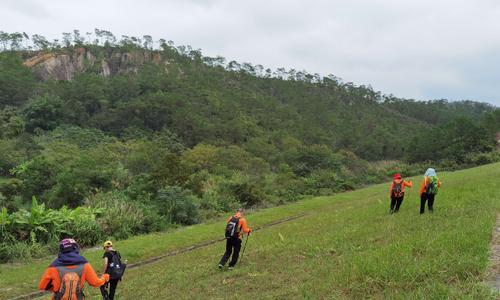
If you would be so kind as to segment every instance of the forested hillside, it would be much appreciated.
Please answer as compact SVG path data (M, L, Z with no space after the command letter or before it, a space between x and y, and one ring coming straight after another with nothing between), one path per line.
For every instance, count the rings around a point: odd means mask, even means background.
M456 102L438 101L420 102L385 96L369 87L346 83L332 75L324 77L303 71L279 69L273 71L262 66L202 56L201 51L146 36L142 38L124 37L119 41L109 32L98 30L84 38L78 31L64 34L62 41L47 41L43 36L0 32L0 127L0 206L5 208L0 217L0 259L7 259L22 248L34 253L47 251L42 245L65 234L85 237L83 244L91 245L104 236L123 238L132 234L161 230L176 224L192 224L239 206L258 207L275 205L309 195L329 194L380 181L396 171L411 173L422 170L424 163L451 168L487 163L499 159L495 137L500 130L500 110L490 105L470 101ZM63 205L72 208L86 206L76 211L59 210Z

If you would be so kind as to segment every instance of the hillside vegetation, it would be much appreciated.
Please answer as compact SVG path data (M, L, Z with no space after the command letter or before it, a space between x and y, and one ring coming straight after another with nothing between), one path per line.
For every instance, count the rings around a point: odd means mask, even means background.
M443 186L436 198L434 214L419 215L419 201L416 191L408 191L399 214L389 215L388 183L332 196L304 200L296 203L250 213L247 217L249 224L255 227L289 216L306 213L304 217L254 232L250 237L243 259L234 271L218 271L217 263L224 249L222 242L182 254L165 258L155 263L128 270L118 289L118 297L125 299L153 298L170 299L225 299L229 295L241 295L253 299L361 299L365 298L384 299L494 299L499 296L492 293L482 282L487 264L492 230L500 204L500 194L495 184L500 175L500 163L466 170L439 173ZM224 222L221 218L215 223L192 226L166 233L141 236L117 242L116 247L129 262L135 262L170 251L223 236ZM3 288L0 298L5 299L34 290L38 279L50 259L31 264L3 265L0 269L0 284ZM83 252L95 267L100 265L101 251L93 249ZM99 299L98 290L86 288L90 299ZM418 183L422 177L411 178Z
M322 76L292 69L269 70L262 66L203 56L199 50L146 36L142 38L124 37L119 41L109 32L98 30L84 38L78 31L64 34L60 41L47 41L43 36L0 32L0 133L0 207L4 207L0 216L0 261L46 254L57 239L71 235L84 245L92 245L107 237L123 239L132 235L165 230L180 225L188 225L211 219L240 206L251 208L275 206L310 196L327 195L383 181L397 171L405 175L421 173L429 164L450 170L494 162L499 159L495 136L500 130L500 110L488 104L467 101L450 103L444 100L419 102L383 95L368 86L357 86L333 76Z

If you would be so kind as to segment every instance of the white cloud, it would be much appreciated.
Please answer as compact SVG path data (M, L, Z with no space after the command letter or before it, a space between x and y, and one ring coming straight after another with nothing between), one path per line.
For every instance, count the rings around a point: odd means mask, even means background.
M178 44L189 44L209 55L222 55L228 58L276 67L303 69L325 75L331 73L357 84L371 84L374 88L397 96L424 99L443 98L480 100L500 105L500 90L495 89L500 77L499 59L500 39L496 38L500 28L500 2L487 0L468 1L462 0L421 1L379 0L327 1L257 0L251 1L207 0L148 0L139 2L131 0L85 1L6 0L0 11L0 29L8 31L24 31L54 37L75 28L84 32L99 28L110 30L117 35L125 34L139 36L146 34L173 40Z

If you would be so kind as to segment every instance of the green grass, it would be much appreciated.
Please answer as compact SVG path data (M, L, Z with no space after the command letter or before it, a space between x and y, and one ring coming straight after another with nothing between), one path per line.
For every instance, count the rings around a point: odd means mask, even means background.
M496 298L481 282L487 265L489 245L496 214L500 208L500 193L497 189L500 176L500 164L493 164L472 169L449 173L439 173L444 186L436 198L434 214L418 215L417 187L404 200L400 213L388 216L388 183L351 192L306 200L290 205L258 211L247 216L250 226L262 225L287 216L307 211L308 216L256 232L251 237L241 265L233 271L220 272L215 266L225 247L221 243L165 259L152 264L128 270L118 289L118 299L223 299L240 296L250 299L480 299ZM117 247L130 263L198 242L221 237L224 226L223 221L184 228L166 233L135 237L128 240L116 242ZM5 299L34 290L40 276L50 259L28 264L0 265L0 298ZM96 269L100 269L101 250L88 250L84 253ZM86 287L87 299L99 299L98 290ZM417 177L414 181L418 186L421 178Z

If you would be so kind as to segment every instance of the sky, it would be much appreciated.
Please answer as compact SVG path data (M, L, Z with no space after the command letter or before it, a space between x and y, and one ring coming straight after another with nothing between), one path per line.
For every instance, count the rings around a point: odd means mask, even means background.
M61 33L78 29L83 33L99 28L111 31L116 35L140 36L147 35L174 41L176 45L189 45L209 56L221 55L230 60L260 64L273 69L284 67L325 75L332 74L356 85L370 85L376 90L399 97L421 100L443 99L481 101L500 106L500 1L496 0L342 0L254 0L250 1L228 0L79 0L0 0L0 30L11 32L17 31L43 35L49 38L60 38Z

